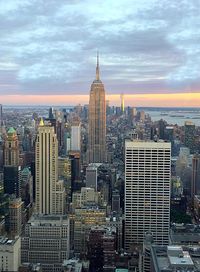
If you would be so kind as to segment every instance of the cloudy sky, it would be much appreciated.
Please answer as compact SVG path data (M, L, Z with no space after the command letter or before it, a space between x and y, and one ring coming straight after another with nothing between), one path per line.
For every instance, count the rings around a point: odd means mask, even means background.
M105 85L106 91L109 95L124 93L129 95L140 94L199 93L200 81L200 0L104 0L0 0L0 97L10 96L39 95L46 96L55 95L85 95L89 93L90 85L95 75L96 50L100 51L101 78Z

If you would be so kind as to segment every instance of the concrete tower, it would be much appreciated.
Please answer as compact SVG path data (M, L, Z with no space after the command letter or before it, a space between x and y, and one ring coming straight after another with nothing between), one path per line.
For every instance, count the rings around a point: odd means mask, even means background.
M90 163L101 162L105 162L106 160L106 110L105 93L104 86L101 80L100 81L99 64L99 56L97 55L97 56L96 78L93 82L91 86L90 94L89 107L89 128L88 151L88 162Z
M171 170L171 143L162 142L127 141L125 143L125 249L129 251L133 247L143 243L145 235L148 231L152 232L155 243L161 245L168 244L169 235L170 211L170 192Z
M38 129L38 133L36 139L36 185L36 209L37 213L42 214L64 214L64 186L62 181L58 181L58 141L55 133L54 132L54 127L47 125L45 125L43 121L41 121Z

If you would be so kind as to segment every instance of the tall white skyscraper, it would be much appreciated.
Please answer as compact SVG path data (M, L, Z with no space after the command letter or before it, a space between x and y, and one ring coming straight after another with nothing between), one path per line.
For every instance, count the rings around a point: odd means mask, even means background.
M71 150L74 151L80 151L81 147L81 128L80 121L78 120L74 121L73 122L71 128Z
M64 203L65 191L63 181L58 181L58 143L56 135L54 131L54 127L45 124L41 121L38 129L38 133L36 139L36 192L36 209L37 213L42 214L64 214Z
M168 243L170 216L170 190L171 168L171 143L163 142L126 141L125 144L125 249L129 250L133 247L143 243L145 235L148 231L152 232L155 243L163 245Z

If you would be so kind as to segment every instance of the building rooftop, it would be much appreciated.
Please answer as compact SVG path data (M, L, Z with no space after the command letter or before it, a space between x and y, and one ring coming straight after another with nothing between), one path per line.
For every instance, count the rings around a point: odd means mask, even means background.
M68 270L66 271L81 272L83 267L82 261L81 263L78 259L70 259L68 260L64 260L63 263L63 268L67 268Z
M171 272L175 271L184 272L188 271L189 272L199 272L200 270L200 255L194 253L200 251L200 247L192 248L194 247L170 246L159 246L153 245L151 248L151 253L152 263L155 271L158 272Z
M30 174L31 173L28 167L26 167L22 170L22 174Z
M87 168L87 170L95 170L100 166L103 164L101 163L90 163Z
M11 240L12 239L8 239L8 238L4 236L0 236L0 246L3 245L11 246L15 244L15 243L18 239L19 237L16 238Z
M135 140L126 140L125 143L125 147L128 148L130 147L131 149L134 145L134 147L143 148L154 148L158 149L156 148L169 149L171 147L171 143L169 142L164 142L163 140L155 141L157 142L148 140L147 141L145 140L137 140L133 139Z
M196 195L194 196L199 202L200 200L200 195Z
M33 215L29 221L27 222L33 226L60 226L67 225L68 223L68 216L66 215Z
M190 256L188 251L183 251L183 248L180 246L168 246L167 249L168 261L169 259L170 266L175 267L181 267L179 266L188 267L193 267L194 265L194 264Z
M15 134L16 132L16 130L12 127L10 127L7 132L9 134Z
M173 245L174 244L198 244L200 241L200 227L199 225L191 224L173 224L170 230L170 239Z

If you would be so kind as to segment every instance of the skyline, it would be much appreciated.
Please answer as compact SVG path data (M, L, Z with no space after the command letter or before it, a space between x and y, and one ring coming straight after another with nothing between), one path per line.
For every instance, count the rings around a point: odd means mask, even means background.
M183 94L181 93L179 94L170 94L170 98L168 94L142 94L128 95L124 94L125 108L126 106L141 107L185 107L189 107L200 108L200 93L187 93ZM35 106L39 105L44 106L75 106L79 104L84 105L89 105L89 94L87 95L29 95L23 96L19 95L3 96L0 95L0 99L1 103L5 106ZM109 100L111 106L121 106L120 94L115 94L113 95L106 95L106 100Z
M198 10L199 3L195 0L191 1L180 0L178 4L169 0L165 0L160 3L156 0L138 0L134 1L126 0L122 6L121 1L111 1L103 3L99 1L76 1L72 3L58 2L54 0L48 1L48 6L42 0L11 0L4 3L0 1L0 11L1 17L0 21L2 26L0 30L1 38L0 48L1 52L0 61L0 98L3 104L8 104L10 99L15 100L16 95L20 95L19 102L28 103L28 95L33 95L37 103L39 93L46 97L46 102L50 103L52 94L58 95L57 101L62 99L62 95L69 95L68 99L73 94L78 96L85 95L84 100L89 96L90 81L95 77L95 57L97 48L100 52L101 76L106 88L106 93L111 96L122 93L126 95L144 95L149 99L147 105L157 106L158 100L156 94L168 94L185 93L185 99L182 95L182 100L184 104L188 93L197 93L200 105L200 78L198 70L200 62L199 54L200 50L198 33L200 17ZM192 102L188 101L187 106L197 105L197 95L192 96ZM152 104L153 97L156 98L156 102ZM162 106L165 99L159 102ZM147 96L151 93L152 99Z

